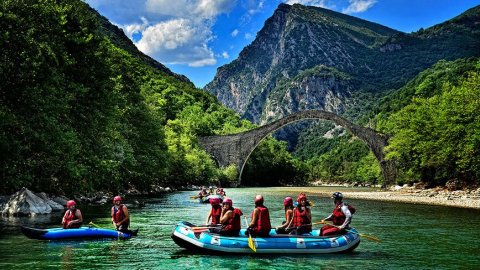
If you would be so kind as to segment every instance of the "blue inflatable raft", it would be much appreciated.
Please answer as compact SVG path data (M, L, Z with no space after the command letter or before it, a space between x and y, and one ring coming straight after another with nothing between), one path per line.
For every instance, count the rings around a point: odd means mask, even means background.
M332 253L344 253L352 251L360 244L360 237L352 227L350 232L342 235L323 237L318 236L320 230L313 230L312 233L301 235L282 235L276 234L274 229L271 230L269 237L261 238L253 238L256 249L256 253L264 253L269 254L278 253L282 254L305 253L321 254ZM186 222L181 222L176 227L171 236L175 243L181 247L192 251L214 253L255 253L248 246L248 237L244 235L246 230L242 229L239 237L229 237L211 233L207 231L200 232L192 230L193 224Z
M121 239L127 239L134 235L138 231L132 231L131 234L109 229L98 228L84 227L73 229L54 228L48 229L43 229L33 228L22 226L21 229L22 233L28 237L33 239L48 240L56 240L79 239L100 239L104 238Z

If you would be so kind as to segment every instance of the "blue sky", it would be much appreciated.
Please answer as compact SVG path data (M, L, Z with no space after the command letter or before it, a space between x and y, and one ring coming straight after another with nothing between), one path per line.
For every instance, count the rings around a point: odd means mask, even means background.
M213 79L217 68L236 59L240 51L254 40L257 32L263 27L265 20L271 16L279 3L293 4L298 3L306 5L323 7L384 25L407 33L414 32L421 28L427 28L452 18L470 8L480 4L480 0L84 0L91 6L117 26L121 27L127 36L132 39L140 50L168 67L174 72L185 75L198 87L202 87Z

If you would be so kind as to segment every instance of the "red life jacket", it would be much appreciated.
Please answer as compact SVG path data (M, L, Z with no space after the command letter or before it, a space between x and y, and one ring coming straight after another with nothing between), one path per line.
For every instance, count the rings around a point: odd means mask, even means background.
M226 232L239 232L241 228L241 218L240 218L243 214L240 209L235 209L234 208L232 217L226 221L223 225L224 225L223 230Z
M64 220L65 220L64 224L64 228L68 228L71 221L77 219L76 214L77 209L76 208L73 212L69 209L70 210L67 210L64 216Z
M258 208L259 212L258 218L256 222L255 227L253 227L254 232L260 235L268 235L271 229L271 225L270 221L269 212L267 208L263 206L257 206L256 208L257 210ZM253 212L252 214L252 219L253 217Z
M297 206L294 210L293 225L294 227L298 227L303 225L310 224L311 222L311 221L307 215L307 210L305 210L301 212L297 209L299 208Z
M123 210L123 204L120 204L118 208L112 207L112 211L113 213L112 218L113 218L115 223L117 223L121 221L125 218L125 214ZM128 228L129 223L129 219L127 219L123 224L127 225Z
M212 206L211 213L211 219L212 217L211 223L214 224L220 224L220 220L221 212L222 209L221 206L216 207L216 208Z

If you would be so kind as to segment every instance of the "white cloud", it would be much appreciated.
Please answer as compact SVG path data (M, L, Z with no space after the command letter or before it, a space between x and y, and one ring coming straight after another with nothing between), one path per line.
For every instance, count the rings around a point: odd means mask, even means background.
M342 12L347 14L356 13L360 13L365 11L372 7L376 2L376 0L349 0L349 6L346 8L342 10Z
M297 4L297 3L300 4L307 6L308 6L327 7L326 0L286 0L285 3L290 5Z
M235 5L236 1L228 0L146 0L146 10L152 13L175 17L176 18L195 18L199 20L211 19L222 13L228 13Z
M247 10L248 14L252 15L257 13L261 11L264 7L264 4L265 0L249 0L245 2L245 7Z
M225 50L222 54L223 58L228 59L229 59L229 55Z
M141 17L142 23L143 24L136 24L126 25L122 27L125 33L128 37L132 38L133 34L142 32L149 26L149 22L148 21L145 17Z
M142 33L142 38L136 44L141 51L157 59L161 62L172 64L187 64L194 67L217 64L212 50L207 45L213 36L209 25L199 25L192 21L187 19L174 19L172 20L163 22L147 27Z
M236 37L238 35L239 31L240 30L236 29L232 31L231 34L232 37Z
M131 38L134 33L141 33L141 39L135 43L141 51L151 56L162 63L171 64L185 64L193 67L197 67L216 64L216 59L212 50L209 46L209 42L214 38L211 30L217 16L221 14L230 12L236 4L236 0L144 0L145 11L148 15L149 20L142 18L142 23L130 24L123 27L126 34Z
M245 33L244 38L247 39L252 39L254 36L253 35L249 33Z

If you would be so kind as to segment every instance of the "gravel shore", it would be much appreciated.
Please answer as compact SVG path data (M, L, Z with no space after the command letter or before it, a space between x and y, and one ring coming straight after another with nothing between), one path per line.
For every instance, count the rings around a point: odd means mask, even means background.
M439 205L456 207L480 209L480 188L466 191L464 190L449 191L441 188L425 189L416 189L412 187L395 187L396 190L378 191L342 191L342 192L346 198L353 198L369 200L389 201L418 204ZM307 193L321 194L325 196L329 196L332 194L322 191L318 191L312 190Z

